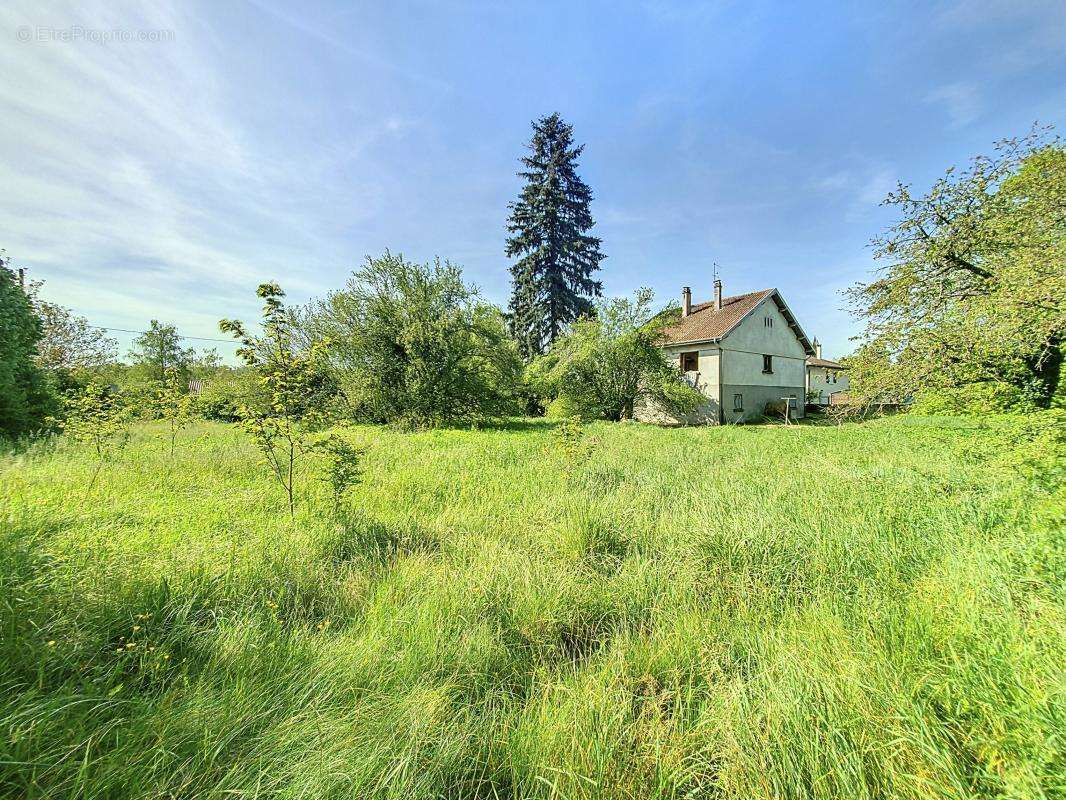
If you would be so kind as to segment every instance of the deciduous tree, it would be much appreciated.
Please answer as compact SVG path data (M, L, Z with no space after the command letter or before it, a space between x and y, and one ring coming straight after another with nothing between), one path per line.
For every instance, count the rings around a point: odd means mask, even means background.
M237 412L242 426L252 437L266 464L285 492L290 518L295 516L296 486L299 466L305 456L314 449L316 431L324 424L322 375L320 368L328 342L324 340L315 341L304 351L293 345L292 321L283 304L284 293L276 283L259 285L257 294L264 302L261 338L251 335L239 320L221 320L220 329L233 335L242 343L237 352L258 375L266 396L264 405L241 405Z
M87 319L74 313L71 309L43 299L40 295L43 281L34 281L27 285L27 292L42 326L42 336L37 346L37 363L43 369L53 372L71 372L79 370L92 370L114 361L117 355L117 342L98 327L91 325Z
M93 472L86 488L86 492L91 492L104 465L123 450L128 441L133 414L131 409L107 387L96 381L90 381L87 385L67 395L65 413L62 425L65 434L72 440L90 445L96 460Z
M549 352L532 363L527 371L528 379L540 396L549 401L559 401L568 411L588 418L631 419L636 406L643 402L655 402L677 411L691 411L703 400L702 395L686 384L677 368L666 359L661 349L663 327L677 311L667 311L653 317L651 311L653 295L650 289L640 289L634 299L616 298L598 303L595 316L579 320L567 335L559 339Z
M308 343L325 339L332 341L325 368L343 394L351 414L362 420L425 426L495 417L516 412L515 397L522 366L498 309L481 301L476 288L464 284L460 267L440 261L419 265L387 252L380 258L370 259L352 275L345 289L331 294L303 311L298 327Z
M1010 383L1047 405L1059 385L1063 338L1066 328L1066 150L1047 130L1035 129L1028 136L999 142L992 157L977 157L965 170L950 169L922 196L901 183L884 203L899 210L899 221L873 242L876 257L886 263L875 282L857 285L847 293L854 310L867 323L860 348L852 362L852 391L869 399L905 397L923 389L993 381Z
M151 320L149 330L143 333L134 340L134 345L129 354L133 363L146 369L149 379L161 382L165 382L168 370L175 370L183 379L187 377L190 364L195 360L195 350L181 346L182 339L174 325L161 323L157 320Z
M55 400L37 363L37 350L42 334L42 323L34 313L31 300L15 273L9 266L9 259L0 251L0 434L14 437L31 432L42 427L46 419L55 409Z

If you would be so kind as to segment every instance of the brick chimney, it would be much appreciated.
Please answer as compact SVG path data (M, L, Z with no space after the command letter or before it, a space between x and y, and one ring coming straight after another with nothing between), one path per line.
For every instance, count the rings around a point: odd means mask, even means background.
M722 281L719 279L714 279L714 299L715 309L720 311L722 308Z
M691 312L691 288L686 286L682 288L682 318L687 317Z
M816 337L812 342L815 353L815 357L821 359L822 355L822 347L820 343Z

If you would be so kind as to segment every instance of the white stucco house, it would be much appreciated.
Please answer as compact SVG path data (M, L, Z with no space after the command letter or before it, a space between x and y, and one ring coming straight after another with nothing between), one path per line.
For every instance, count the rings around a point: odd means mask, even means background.
M819 405L828 405L834 400L834 396L840 396L847 392L849 384L847 367L835 361L823 358L821 345L815 337L813 343L815 354L806 358L806 389L810 398L809 403Z
M677 415L650 403L633 411L638 420L663 424L716 424L741 422L761 418L768 403L780 403L787 397L794 417L803 417L807 375L806 359L816 352L779 292L774 288L723 298L721 280L714 281L714 300L692 305L690 288L682 288L681 320L665 329L664 353L682 369L686 379L704 395L706 402L692 414Z

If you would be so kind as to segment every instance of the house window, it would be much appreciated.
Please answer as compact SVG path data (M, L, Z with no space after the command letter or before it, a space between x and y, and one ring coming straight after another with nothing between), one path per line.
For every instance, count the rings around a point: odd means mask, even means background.
M734 394L733 411L736 412L743 412L743 398L742 394Z
M772 355L763 355L763 373L768 374L773 374L772 359Z
M682 352L681 355L681 370L684 372L693 372L698 371L698 351Z
M764 319L764 327L771 328L773 327L773 318L767 315Z

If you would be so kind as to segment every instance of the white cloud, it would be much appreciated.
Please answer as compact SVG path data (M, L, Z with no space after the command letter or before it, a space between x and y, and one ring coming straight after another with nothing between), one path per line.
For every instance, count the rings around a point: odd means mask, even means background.
M983 104L980 92L976 85L966 82L956 82L938 87L926 94L924 99L926 103L941 108L947 115L953 127L964 127L978 118L983 110Z
M855 221L867 215L874 207L878 206L897 185L898 174L893 167L878 160L864 162L856 158L844 159L845 166L827 167L824 175L815 178L812 182L814 192L836 198L845 205L845 217L850 221Z
M933 18L935 26L952 37L978 41L979 37L990 34L998 38L997 45L980 48L980 55L987 65L998 71L1019 72L1050 62L1062 60L1066 35L1066 14L1061 0L985 0L979 3L972 0L958 0L942 5Z
M848 189L852 184L854 180L854 176L850 171L844 170L840 170L826 175L820 178L815 182L815 186L819 191L832 193Z
M887 167L878 167L865 176L858 191L858 198L859 202L868 206L877 205L884 201L889 192L897 187L897 176L894 170Z
M215 336L214 321L223 316L256 314L255 284L277 276L296 298L321 291L322 265L307 262L307 252L336 263L343 257L336 231L353 220L370 218L384 194L380 170L352 168L383 137L404 135L414 122L397 112L345 136L342 147L325 136L320 147L303 147L280 136L265 137L248 122L222 63L213 32L182 4L82 3L65 8L28 2L0 8L0 26L11 38L0 50L0 106L5 110L0 122L0 181L5 188L0 207L1 246L18 263L46 281L45 291L101 324L139 328L151 315L178 324L185 334ZM79 29L86 31L172 31L164 41L62 41L47 32ZM15 38L19 30L33 31L25 42ZM339 179L344 169L355 177Z

